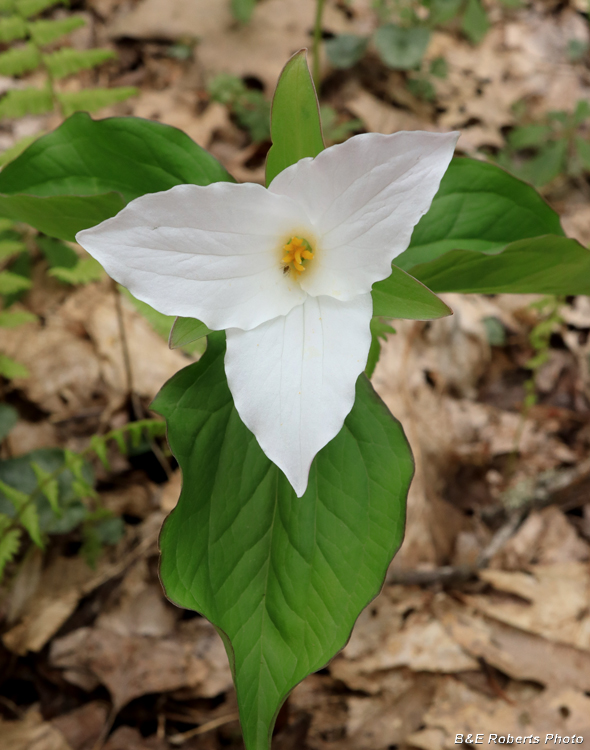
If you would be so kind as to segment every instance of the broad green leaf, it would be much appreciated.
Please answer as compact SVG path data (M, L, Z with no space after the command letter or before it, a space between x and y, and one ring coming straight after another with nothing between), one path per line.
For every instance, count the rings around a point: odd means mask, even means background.
M388 334L394 334L397 332L388 323L381 318L377 317L373 317L370 324L371 336L371 343L369 351L365 373L368 378L371 378L380 357L381 349L381 340L386 341Z
M25 72L33 70L37 68L41 62L41 57L37 47L33 44L29 43L19 47L14 47L6 52L0 53L0 75L11 76L18 76Z
M31 500L29 495L0 480L0 491L10 503L16 512L17 519L27 531L32 541L40 548L44 548L39 525L39 518L35 503Z
M59 102L64 116L67 117L77 112L95 112L101 109L126 100L139 94L139 90L134 87L116 87L114 88L104 88L84 89L80 91L66 92L57 93L56 96Z
M21 531L17 528L13 528L6 531L0 530L0 581L6 566L14 557L18 551L20 546Z
M28 23L28 30L35 43L42 46L49 44L62 36L86 25L85 20L79 16L72 16L68 18L52 20L39 20Z
M28 368L15 360L5 355L0 353L0 376L7 379L24 378L28 377L30 374Z
M463 0L431 0L430 5L430 10L429 21L433 26L447 23L457 16L463 3Z
M236 411L225 378L223 360L225 347L223 334L211 334L207 352L199 362L179 372L163 388L152 407L166 417L170 445L183 470L183 490L178 505L166 521L160 538L162 580L169 598L181 606L199 611L214 623L226 646L236 685L243 733L247 750L267 750L278 710L292 688L307 675L323 667L347 640L359 613L379 591L390 561L402 540L406 495L413 472L413 461L403 431L373 390L365 375L358 378L356 402L340 433L318 455L312 465L308 490L298 499L283 474L265 457L252 433L243 425Z
M51 90L47 87L40 89L29 87L24 89L10 89L0 100L0 118L20 118L28 114L38 115L52 110L54 106Z
M81 230L93 226L118 213L125 205L119 193L111 192L106 194L90 195L82 197L73 195L59 195L43 197L21 194L0 195L0 213L16 221L25 222L46 234L68 241L74 241L76 233ZM18 159L9 165L6 169L17 163ZM0 175L0 182L4 173L5 169Z
M4 43L12 41L16 39L24 39L27 35L27 25L21 17L17 15L0 18L0 42Z
M551 127L543 124L534 124L516 128L510 132L507 139L509 144L515 149L522 149L534 146L538 146L544 143L552 133Z
M537 155L531 159L525 162L519 170L518 176L530 182L537 187L545 185L555 179L560 173L565 172L568 147L568 141L566 139L551 142L542 147Z
M107 60L112 59L117 56L112 50L104 49L98 49L80 50L65 47L43 56L43 61L54 78L59 79L76 73L82 70L92 68Z
M18 274L7 271L0 271L0 294L3 295L13 294L28 289L32 286L32 282L28 279Z
M36 315L25 310L20 310L16 311L10 310L2 310L0 313L0 327L11 328L17 327L26 323L38 321L38 319Z
M52 237L45 237L40 235L35 238L36 243L41 249L51 268L55 267L68 268L73 268L79 263L79 257L76 252L72 248L60 241Z
M372 288L373 314L380 317L400 319L427 320L434 319L450 315L452 311L443 301L416 279L394 265L392 269L392 274L386 279L376 283Z
M330 39L326 40L325 45L326 52L331 63L334 67L346 69L351 67L357 63L363 56L369 43L367 38L351 34L342 34Z
M465 12L463 16L461 26L462 30L472 44L479 44L486 34L489 28L489 23L486 12L480 0L467 0L467 4Z
M590 295L590 251L573 239L549 235L510 243L501 253L491 254L467 250L454 250L429 263L415 266L411 272L436 292L487 293L536 293L556 295Z
M109 204L102 207L103 215L95 218L97 223L119 211L125 203L146 193L162 191L183 183L205 185L219 181L234 181L225 169L211 156L181 131L168 125L132 117L116 117L93 121L87 113L78 113L68 118L59 128L39 139L0 173L0 193L25 193L35 196L85 196L85 198L67 199L80 201L75 211L84 214L83 201L91 196ZM79 229L93 225L73 212L69 219L71 225L77 224ZM123 197L123 201L117 196L103 194L117 191ZM11 216L5 210L0 200L0 214ZM47 233L64 239L62 234ZM31 223L27 218L19 219Z
M10 432L17 422L19 417L17 410L5 403L0 403L0 441L2 441Z
M198 320L190 318L177 317L174 322L170 331L169 342L170 349L175 349L184 347L208 335L212 332L205 324Z
M101 279L105 276L105 272L99 262L91 257L79 259L75 266L70 268L57 266L52 268L48 271L48 275L52 276L65 283L72 285L87 284Z
M399 70L409 70L420 66L430 39L430 31L426 28L417 26L404 28L391 24L386 24L377 29L373 37L376 48L382 60L388 67Z
M16 0L15 7L19 14L25 18L29 18L57 4L68 4L68 0Z
M270 185L275 176L289 166L306 157L314 157L324 149L318 103L315 88L306 62L306 50L299 50L286 64L279 78L272 103L271 120L271 133L272 145L267 155L266 170L266 186Z
M246 23L250 20L256 4L256 0L231 0L231 9L235 18L242 23Z
M443 179L429 211L422 218L414 230L409 248L395 260L395 265L413 274L412 266L430 261L450 251L459 249L496 252L512 242L545 234L563 235L558 216L532 187L512 176L497 166L480 161L464 158L455 158L451 163Z
M27 250L26 244L20 241L16 240L11 240L7 239L5 240L0 240L0 260L3 260L12 256L18 254Z

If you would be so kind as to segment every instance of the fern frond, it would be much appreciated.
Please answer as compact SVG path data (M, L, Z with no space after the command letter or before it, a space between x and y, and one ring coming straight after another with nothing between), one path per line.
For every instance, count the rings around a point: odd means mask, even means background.
M54 475L33 461L30 465L33 470L41 491L48 501L52 510L56 516L61 517L63 512L59 504L59 487L57 479Z
M29 87L24 89L13 89L8 91L0 101L0 118L19 118L29 114L41 114L53 110L53 100L51 90L47 88L43 89L38 89L33 87Z
M25 310L19 310L15 311L9 310L0 311L0 327L9 328L13 328L29 322L34 322L38 320L37 316L32 313Z
M0 240L0 261L6 258L21 252L25 251L27 247L24 243L17 240Z
M7 516L2 515L0 518L0 581L7 564L10 563L18 551L20 545L21 531L17 528L13 528L3 532L3 526L2 522Z
M24 20L20 16L14 15L0 18L0 42L9 42L18 39L24 39L27 35L27 26Z
M0 354L0 376L1 376L9 380L16 378L27 378L30 374L29 370L22 364L5 355Z
M14 6L19 15L25 18L29 18L55 5L60 4L69 5L68 0L15 0Z
M71 48L64 48L43 56L43 60L53 77L59 79L78 72L82 70L92 68L107 60L115 57L115 53L111 50L103 49L78 50Z
M74 266L70 268L57 266L50 269L47 273L63 282L73 285L84 284L100 280L105 275L101 265L92 257L82 259Z
M78 16L73 16L65 19L51 20L39 20L28 23L28 30L34 42L39 45L46 45L73 31L86 25L86 21L82 18Z
M29 289L32 285L32 283L29 279L9 271L2 271L0 274L0 294L4 295L13 294Z
M19 520L22 525L27 531L31 539L38 547L43 548L44 545L41 536L39 524L39 518L35 504L31 501L31 497L27 494L0 480L0 490L15 509Z
M124 101L129 98L138 94L138 89L134 87L118 87L113 89L99 88L76 92L57 93L57 97L62 107L64 117L67 117L77 111L93 112L116 103Z
M41 57L36 45L29 43L19 47L15 47L7 51L0 54L0 74L7 76L16 76L28 71L34 70L41 63Z
M4 151L0 154L0 167L4 166L19 156L23 151L44 133L38 133L34 135L25 136L17 141L9 148Z

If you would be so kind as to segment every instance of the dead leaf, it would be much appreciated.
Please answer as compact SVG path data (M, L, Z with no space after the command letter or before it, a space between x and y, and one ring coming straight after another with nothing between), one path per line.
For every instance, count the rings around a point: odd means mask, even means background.
M20 721L4 721L0 716L0 750L74 750L68 743L62 733L49 722L44 722L36 707L32 707L28 712L24 720Z
M91 701L72 711L57 717L51 721L52 725L63 735L73 750L92 750L106 723L108 714L108 708L106 704L98 701Z

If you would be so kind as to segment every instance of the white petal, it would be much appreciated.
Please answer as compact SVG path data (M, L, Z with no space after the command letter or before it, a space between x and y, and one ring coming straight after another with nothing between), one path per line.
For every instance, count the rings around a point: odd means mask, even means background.
M372 134L359 135L323 151L313 160L309 158L300 161L280 173L268 187L271 192L291 197L301 203L315 227L318 241L315 258L307 265L300 285L311 295L329 295L346 301L357 294L369 292L372 284L389 276L391 261L408 247L414 226L429 207L452 157L459 133L442 134L416 131L396 133L392 135Z
M329 297L308 297L303 305L296 307L286 316L269 321L251 331L227 330L226 374L237 410L244 423L255 435L263 451L285 474L299 497L305 492L312 459L340 430L354 403L356 380L365 367L371 340L370 323L372 312L371 295L360 295L350 302L341 302Z
M131 291L133 295L165 314L199 319L212 329L222 329L227 327L252 328L267 320L286 314L306 298L297 282L283 272L280 241L285 242L292 231L310 225L305 213L291 198L270 193L260 185L250 183L239 185L223 182L207 186L181 185L164 192L148 194L130 202L118 215L76 235L77 241L102 264L109 275Z

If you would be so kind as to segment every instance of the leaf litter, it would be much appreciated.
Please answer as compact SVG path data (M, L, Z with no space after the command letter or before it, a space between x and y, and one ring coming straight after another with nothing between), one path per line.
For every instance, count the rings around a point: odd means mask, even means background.
M380 596L361 614L348 645L328 667L296 687L278 717L274 748L382 750L393 747L450 750L458 733L590 734L590 307L587 297L562 301L542 366L531 374L531 332L543 318L534 296L444 295L455 315L429 323L396 320L373 378L374 386L405 428L417 459L417 473L410 494L406 537ZM54 536L45 553L29 552L19 563L10 585L0 590L0 750L165 750L176 747L212 750L241 747L231 677L221 640L208 622L165 601L157 576L157 534L163 518L175 505L180 489L180 474L153 453L123 456L114 448L108 453L110 468L94 465L101 503L124 520L124 537L101 552L93 570L79 555L80 537L76 531ZM132 114L178 126L222 161L239 180L263 182L266 144L254 143L225 106L210 99L208 84L218 72L235 75L269 96L287 56L311 41L315 3L310 0L259 0L250 25L236 24L225 1L87 0L82 4L89 26L72 37L73 46L113 45L120 59L68 83L72 90L93 84L140 86L140 97L104 110L101 116ZM444 57L448 75L432 79L435 101L422 100L405 87L406 74L384 68L372 49L351 71L335 71L322 56L322 102L331 105L342 123L357 117L366 131L461 129L460 152L469 155L501 149L523 100L534 117L590 97L587 61L567 61L568 44L589 42L587 19L578 3L547 4L534 0L514 9L487 2L492 27L479 45L470 45L453 26L432 33L426 63ZM2 446L2 459L50 446L82 450L92 436L144 416L160 385L192 357L173 351L127 299L118 315L112 284L105 279L77 289L50 278L39 258L32 271L35 284L19 306L40 318L17 329L0 328L0 348L26 365L32 374L4 385L4 397L18 408L21 418ZM544 192L573 236L590 243L587 187L579 180L558 180ZM377 26L369 1L328 2L324 19L325 37L344 33L368 36ZM2 145L59 124L55 116L27 118L2 134ZM528 383L533 376L537 402L524 409ZM184 45L184 58L169 54L174 44ZM121 322L132 365L126 367Z

